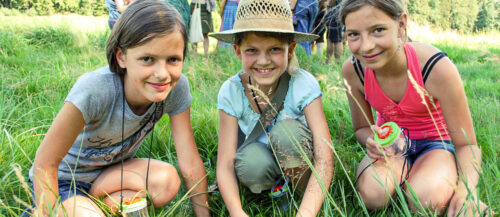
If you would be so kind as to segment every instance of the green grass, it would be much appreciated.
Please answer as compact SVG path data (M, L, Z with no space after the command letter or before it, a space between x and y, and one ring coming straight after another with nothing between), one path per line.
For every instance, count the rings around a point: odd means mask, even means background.
M16 175L13 164L19 165L25 179L38 147L73 84L79 75L106 65L104 49L106 39L109 33L105 22L97 22L100 26L83 31L66 22L56 22L52 19L35 17L1 17L0 30L0 180L0 216L17 216L24 205L32 203L28 193L23 190L20 180ZM500 33L496 32L479 35L463 35L440 33L443 37L434 38L429 34L415 34L413 39L430 43L446 52L458 67L462 77L474 123L478 142L483 154L482 166L483 172L478 186L480 198L497 212L500 208L499 193L500 175L498 162L500 123L500 44L498 40ZM333 181L320 214L322 216L395 216L418 215L409 211L405 203L401 203L402 195L396 195L391 208L373 212L364 212L352 186L356 169L363 156L364 149L356 142L353 132L349 110L342 84L339 65L323 65L323 56L314 55L309 59L300 51L299 60L301 67L313 73L317 78L324 93L323 100L325 113L332 137L336 161ZM231 50L214 52L215 41L211 41L211 53L207 56L192 53L186 58L183 73L189 78L193 97L192 110L192 124L199 151L207 170L209 184L214 183L217 151L218 122L216 105L218 89L223 82L240 69L240 63ZM156 126L153 158L176 164L176 157L167 115ZM280 212L267 196L249 194L248 190L242 189L243 208L252 216L281 216L286 214ZM151 216L192 216L189 200L183 199L186 189L182 189L173 202L166 207L170 208L151 210ZM229 216L220 194L213 193L210 197L210 206L213 216ZM146 157L149 138L137 154L141 157ZM344 59L350 56L346 50Z

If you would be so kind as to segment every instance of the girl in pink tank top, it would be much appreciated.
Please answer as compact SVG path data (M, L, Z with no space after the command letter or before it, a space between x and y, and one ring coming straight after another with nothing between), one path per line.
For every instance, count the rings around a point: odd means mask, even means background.
M472 159L481 159L481 152L477 145L473 125L461 79L455 65L444 54L431 45L407 41L406 33L407 17L401 0L352 0L343 2L340 11L340 19L345 26L349 47L354 57L343 64L342 73L346 86L353 125L358 142L366 147L367 155L359 165L357 175L357 188L367 209L378 209L387 206L397 187L401 185L408 194L410 208L415 212L419 206L434 213L442 214L447 210L448 216L456 216L462 207L466 208L468 216L478 215L477 207L483 210L487 207L481 202L465 199L468 192L477 199L475 187L479 177ZM390 120L409 130L409 150L405 155L395 154L387 146L383 147L374 140L375 133L382 133L380 126ZM376 126L372 112L372 107L376 112ZM461 181L465 179L470 189Z

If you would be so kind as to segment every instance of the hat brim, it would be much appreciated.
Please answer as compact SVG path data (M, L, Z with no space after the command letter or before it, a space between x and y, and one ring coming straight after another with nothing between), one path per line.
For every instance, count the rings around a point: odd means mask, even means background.
M305 33L292 31L283 30L269 29L237 29L239 30L232 29L234 30L229 30L221 32L208 34L210 36L220 41L228 43L235 43L234 39L236 34L238 33L249 32L265 32L280 33L284 33L293 34L294 36L294 41L298 43L306 42L314 40L318 38L319 38L319 36L314 34Z

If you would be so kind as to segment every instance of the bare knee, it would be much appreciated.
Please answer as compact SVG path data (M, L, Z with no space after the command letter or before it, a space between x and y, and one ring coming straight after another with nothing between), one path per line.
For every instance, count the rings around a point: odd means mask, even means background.
M82 196L76 196L66 199L57 209L57 216L83 217L90 216L105 216L104 214L97 204L95 203L89 198Z
M358 192L362 199L367 209L374 210L380 209L384 207L388 204L389 199L391 195L390 195L389 191L385 190L385 188L381 186L377 183L363 183L361 182L358 186Z
M172 200L175 196L179 190L181 182L175 167L169 164L166 164L159 166L150 171L150 176L148 182L148 190L153 202L154 207L160 207L164 206Z
M410 182L411 190L415 193L413 194L410 190L406 190L407 194L410 198L409 202L410 206L413 211L418 211L420 207L441 214L446 207L453 193L453 187L447 182L443 180L441 181L437 181L423 181L416 183ZM416 198L413 196L415 194ZM418 202L416 201L418 197Z
M400 179L398 177L390 174L400 174L400 167L398 167L400 160L395 158L391 161L392 168L388 168L385 163L381 164L381 162L372 166L370 166L371 163L369 158L365 157L360 164L358 168L357 174L358 178L358 191L365 205L369 209L374 210L386 207L395 191L395 187L399 184L395 181Z

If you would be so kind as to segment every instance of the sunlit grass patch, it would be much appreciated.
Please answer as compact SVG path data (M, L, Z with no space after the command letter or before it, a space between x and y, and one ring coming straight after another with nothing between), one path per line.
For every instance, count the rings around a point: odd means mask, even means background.
M20 201L32 203L16 173L18 170L26 178L38 147L55 116L61 107L67 94L79 75L106 65L104 47L109 32L105 17L93 18L78 16L54 16L50 17L3 17L0 26L0 137L0 181L0 216L17 216L25 206ZM446 32L429 32L409 27L410 36L416 40L430 43L447 52L451 60L455 62L463 80L478 140L483 156L482 162L483 172L478 185L480 198L498 212L500 205L498 200L500 187L498 162L500 147L498 143L500 132L500 97L500 61L496 61L500 53L499 32L464 35ZM401 216L409 213L401 198L406 196L403 192L397 194L392 207L377 211L365 211L353 186L356 170L364 154L364 149L356 141L351 124L350 113L340 72L340 65L324 65L324 56L314 55L308 59L301 50L298 55L301 67L310 72L317 78L323 93L323 106L332 137L336 161L333 180L328 192L330 196L325 201L319 216ZM208 185L215 181L218 126L217 93L222 83L242 68L232 49L215 52L215 42L211 41L211 53L206 56L190 51L185 60L183 72L189 79L193 100L191 110L192 125L199 152L207 170ZM171 136L168 117L164 117L155 128L152 158L163 160L177 166L175 150ZM244 188L240 191L244 208L252 216L281 216L280 211L266 195L253 195ZM190 201L183 197L188 190L183 188L167 209L157 209L150 212L152 216L192 216ZM229 216L221 195L215 192L210 194L210 206L213 216ZM148 157L149 137L138 151L138 157ZM349 52L346 46L343 59L348 58ZM21 170L13 169L13 163L19 164Z

